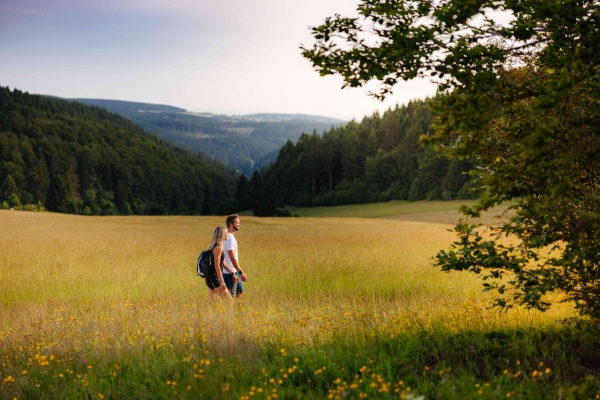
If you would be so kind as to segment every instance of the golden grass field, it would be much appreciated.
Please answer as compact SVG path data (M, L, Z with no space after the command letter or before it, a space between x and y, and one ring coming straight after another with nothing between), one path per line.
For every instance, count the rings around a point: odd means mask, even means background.
M224 224L224 217L93 217L0 210L0 341L5 361L0 369L0 398L23 398L64 396L68 398L145 398L177 396L212 398L299 398L298 393L286 388L301 368L307 383L303 397L361 398L369 393L419 398L403 383L386 380L377 358L363 362L357 350L338 351L341 371L356 369L346 381L323 368L334 360L308 354L314 349L349 346L353 349L423 331L440 328L444 333L542 327L573 314L570 305L561 305L544 314L518 309L504 314L487 307L491 298L481 291L481 280L470 274L444 273L433 267L431 258L455 239L446 224L376 218L259 218L243 216L237 238L240 248L240 263L247 274L246 295L235 304L224 300L210 301L204 281L195 275L195 263L199 252L207 247L215 226ZM130 365L129 379L118 380L126 364ZM358 374L372 372L368 385ZM364 214L381 217L369 208ZM127 382L140 378L135 388ZM148 372L133 372L136 365ZM332 378L314 388L311 384Z

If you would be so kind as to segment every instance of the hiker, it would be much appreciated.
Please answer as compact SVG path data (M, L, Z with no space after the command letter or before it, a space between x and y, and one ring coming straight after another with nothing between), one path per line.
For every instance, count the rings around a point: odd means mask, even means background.
M235 214L227 216L226 221L227 231L229 235L225 243L225 261L224 265L230 268L223 268L223 277L229 291L234 298L239 298L244 292L244 287L242 281L246 281L247 277L240 267L238 253L238 245L234 236L237 231L239 231L241 225L239 215Z
M225 258L224 243L228 236L228 232L225 226L219 226L215 228L212 240L209 249L212 253L213 257L205 281L209 289L212 296L221 296L233 299L225 284L222 271L228 270L229 274L233 273L229 266L224 263Z

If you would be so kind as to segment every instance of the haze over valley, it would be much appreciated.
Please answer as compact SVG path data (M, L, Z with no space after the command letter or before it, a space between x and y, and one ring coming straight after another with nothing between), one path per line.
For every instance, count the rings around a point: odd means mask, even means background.
M151 133L155 133L170 142L192 151L204 154L210 158L248 175L255 169L261 169L276 159L280 148L289 140L295 143L302 133L316 132L320 134L334 126L344 125L346 121L320 116L301 114L285 114L265 113L245 115L224 115L208 113L189 112L185 109L166 105L112 100L82 98L71 100L106 109L127 118Z

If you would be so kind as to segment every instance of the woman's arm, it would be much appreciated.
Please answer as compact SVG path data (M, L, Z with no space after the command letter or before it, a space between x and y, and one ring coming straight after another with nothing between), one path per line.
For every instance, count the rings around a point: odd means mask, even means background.
M215 265L215 269L218 280L221 282L221 286L215 289L215 292L219 291L224 293L222 294L232 300L233 298L228 290L223 278L222 271L220 266L220 262L222 251L222 249L219 245L212 250L213 256L213 265L215 259L220 261Z
M222 252L222 248L220 246L216 246L212 251L213 255L213 261L218 280L224 285L221 286L225 286L224 279L222 273L222 271L220 265L220 261Z

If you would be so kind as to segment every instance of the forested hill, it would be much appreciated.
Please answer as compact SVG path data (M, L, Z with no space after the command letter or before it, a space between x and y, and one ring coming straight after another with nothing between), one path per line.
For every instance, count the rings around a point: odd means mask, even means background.
M342 125L346 122L330 118L300 114L258 114L243 116L232 116L203 113L194 113L173 107L150 104L108 100L86 99L73 99L79 102L104 108L131 120L149 132L155 133L170 142L193 151L205 154L219 162L232 167L241 172L250 173L255 169L260 169L275 159L280 148L289 140L296 141L303 132L311 133L315 130L320 133L333 127Z
M42 203L48 210L71 213L112 215L117 214L207 214L216 212L220 203L232 195L235 184L234 172L225 170L167 142L157 136L148 134L129 120L100 108L50 97L34 95L0 86L0 202L14 206Z
M474 195L469 193L470 177L466 173L472 166L469 161L448 160L439 157L433 148L423 148L419 143L419 136L430 133L434 115L427 101L413 101L405 106L390 109L381 116L377 113L359 123L351 122L344 127L332 128L321 136L303 134L296 144L289 142L282 148L276 160L263 175L255 172L248 183L243 175L237 185L236 200L242 208L252 208L257 215L273 215L276 208L284 205L305 206L324 206L386 201L394 199L412 200L433 199L443 200L467 198Z

